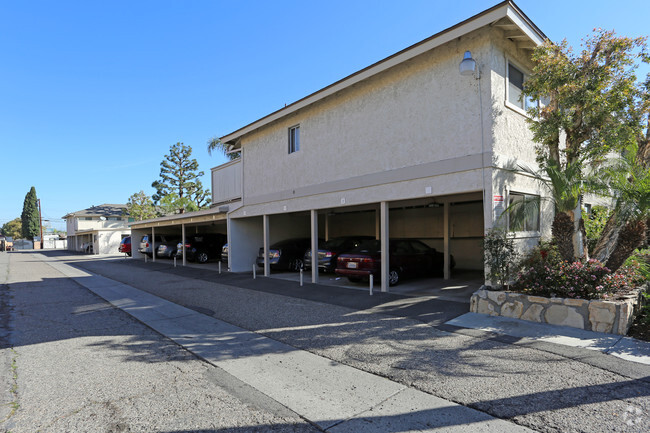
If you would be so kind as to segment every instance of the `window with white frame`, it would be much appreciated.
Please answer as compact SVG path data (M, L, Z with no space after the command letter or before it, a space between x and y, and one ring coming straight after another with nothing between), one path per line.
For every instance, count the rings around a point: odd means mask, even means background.
M510 63L508 63L507 82L508 80L507 87L508 91L507 102L511 105L524 111L537 105L537 102L528 97L524 97L523 94L524 83L526 78L525 74L517 67Z
M513 192L509 192L509 209L511 209L509 216L509 230L513 232L527 231L538 232L540 229L540 196L536 195Z
M290 127L288 131L288 153L290 154L296 152L300 149L300 125L295 125L297 126Z

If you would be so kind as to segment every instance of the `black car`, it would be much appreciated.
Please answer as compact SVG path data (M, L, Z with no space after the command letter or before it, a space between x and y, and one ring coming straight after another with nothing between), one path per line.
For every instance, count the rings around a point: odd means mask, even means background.
M269 251L269 260L271 269L282 270L289 270L298 271L303 268L303 262L305 251L311 247L311 238L293 238L280 241L270 246ZM264 267L264 248L261 247L256 262L258 267ZM319 239L319 246L323 240Z
M327 272L332 272L336 269L338 256L359 246L362 241L376 239L372 236L348 236L342 237L333 238L325 242L318 250L318 269ZM310 269L312 265L312 258L311 249L308 249L304 256L304 265L305 269Z
M213 259L219 260L221 257L222 248L226 241L226 235L215 233L206 233L204 234L197 234L186 237L185 248L186 258L191 261L195 261L199 263L205 263ZM176 257L182 257L183 251L183 244L178 242Z

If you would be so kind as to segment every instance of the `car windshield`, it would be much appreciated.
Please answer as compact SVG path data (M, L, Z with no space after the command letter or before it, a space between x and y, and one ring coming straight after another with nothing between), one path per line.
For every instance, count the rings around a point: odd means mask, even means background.
M350 251L350 253L354 253L371 254L379 253L381 249L381 241L373 239L371 240L366 240L362 241L358 247Z

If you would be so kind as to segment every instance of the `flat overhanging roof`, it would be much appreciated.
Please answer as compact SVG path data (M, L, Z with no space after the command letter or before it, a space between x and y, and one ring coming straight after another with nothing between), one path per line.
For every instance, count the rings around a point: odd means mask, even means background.
M141 221L132 222L128 224L131 229L142 229L146 228L170 226L184 224L191 224L208 223L208 222L225 220L229 209L227 205L207 209L179 214L170 215Z

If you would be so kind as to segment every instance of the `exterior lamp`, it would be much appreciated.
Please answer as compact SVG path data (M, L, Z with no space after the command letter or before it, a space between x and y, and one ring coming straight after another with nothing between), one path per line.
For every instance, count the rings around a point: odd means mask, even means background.
M476 63L477 62L473 59L470 51L465 51L464 57L459 66L460 75L465 76L470 76L476 74L476 78L480 78Z

